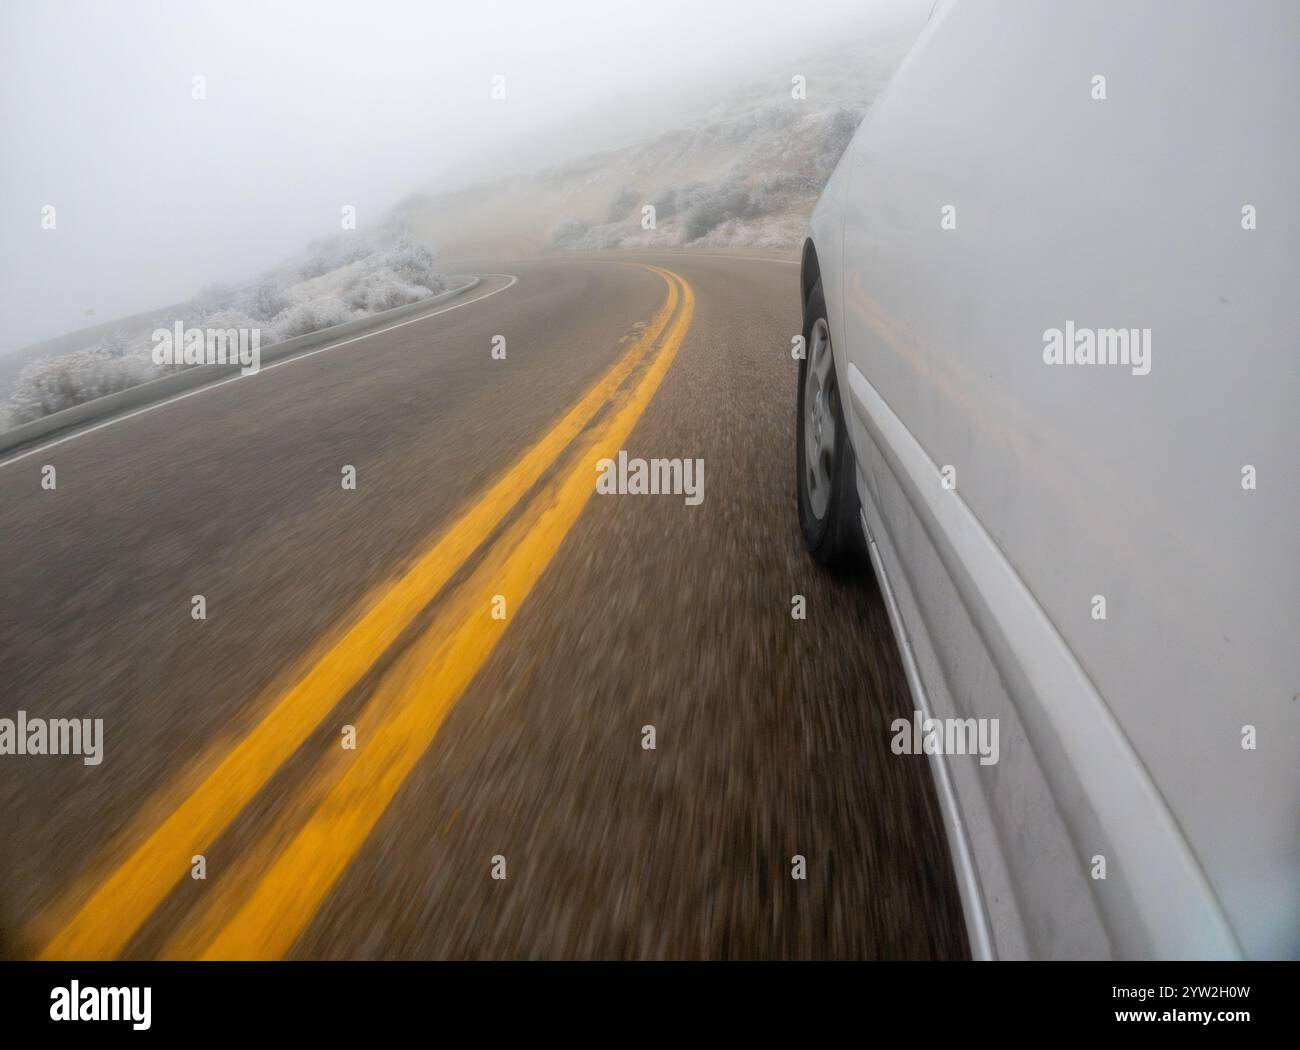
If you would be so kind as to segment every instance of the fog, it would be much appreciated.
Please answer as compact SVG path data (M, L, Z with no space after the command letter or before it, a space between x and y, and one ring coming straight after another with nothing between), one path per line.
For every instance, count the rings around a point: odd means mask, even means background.
M673 111L760 61L794 60L872 17L889 18L929 3L869 4L859 0L666 0L642 7L578 0L490 3L54 2L7 0L0 12L0 196L0 350L185 299L206 283L245 279L339 227L341 207L352 204L360 227L413 191L448 187L623 142L665 124ZM505 99L492 99L493 76L504 77ZM47 205L53 205L54 229L41 225Z

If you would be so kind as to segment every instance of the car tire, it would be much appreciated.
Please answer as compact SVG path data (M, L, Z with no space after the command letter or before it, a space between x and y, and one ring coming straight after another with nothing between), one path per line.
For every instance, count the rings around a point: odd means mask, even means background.
M859 520L860 504L856 483L856 466L842 407L839 382L834 363L826 307L820 280L814 286L804 307L803 333L805 352L799 364L796 435L796 486L801 533L806 548L818 563L832 567L860 563L864 545Z

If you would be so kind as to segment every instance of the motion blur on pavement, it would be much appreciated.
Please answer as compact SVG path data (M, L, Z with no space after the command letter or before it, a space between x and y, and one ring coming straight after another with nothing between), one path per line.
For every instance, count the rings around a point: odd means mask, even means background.
M889 755L889 723L910 711L907 683L869 565L827 574L802 552L791 490L792 339L801 329L798 252L811 208L860 118L924 21L924 5L739 5L658 5L651 19L578 4L477 9L395 4L359 10L301 5L80 6L72 20L31 3L4 12L8 173L0 382L10 440L0 454L4 619L0 671L14 752L0 757L0 946L12 958L947 958L968 950L928 767ZM701 463L702 498L599 496L590 486L604 447L630 456ZM190 329L258 332L261 369L245 378L187 387L183 340ZM176 359L158 363L156 332L177 326ZM88 744L99 725L100 761L57 752ZM301 343L343 324L351 343Z
M591 3L45 3L17 0L0 12L0 145L6 157L0 267L0 957L10 960L1230 960L1300 956L1297 607L1294 311L1300 14L1288 4L980 4L958 0L671 0L646 7ZM85 1021L74 986L49 1019Z

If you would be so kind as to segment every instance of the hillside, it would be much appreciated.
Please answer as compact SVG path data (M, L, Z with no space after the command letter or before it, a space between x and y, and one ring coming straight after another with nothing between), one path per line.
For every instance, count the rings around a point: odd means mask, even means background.
M447 256L528 254L547 250L662 246L796 248L815 201L861 119L902 58L910 40L896 37L842 46L778 68L723 93L684 118L679 127L622 148L587 155L566 163L450 192L417 195L400 205L404 224ZM791 97L791 76L806 76L806 99ZM655 207L655 229L642 228L643 206Z

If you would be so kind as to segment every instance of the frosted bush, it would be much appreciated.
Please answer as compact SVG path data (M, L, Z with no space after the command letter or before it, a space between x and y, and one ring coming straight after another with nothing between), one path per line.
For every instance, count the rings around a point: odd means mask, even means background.
M657 221L668 219L674 216L678 210L678 193L676 189L668 188L658 192L651 198L649 203L654 207Z
M633 242L635 235L640 233L640 226L631 227L626 221L593 225L576 220L570 220L555 229L552 235L553 242L559 247L578 250L599 250L617 248Z
M240 297L239 304L249 317L261 322L269 322L289 307L291 302L277 282L270 279L264 279L257 282Z
M446 290L445 278L437 271L434 254L426 247L407 235L399 237L393 245L382 254L379 265L390 269L400 281L426 288L431 294Z
M624 187L611 203L606 221L612 223L626 218L633 209L641 202L642 198L638 191L629 187Z
M805 174L787 173L779 173L763 177L757 184L757 191L769 197L792 194L804 196L815 196L822 188L821 182L813 176Z
M296 304L278 316L274 323L275 334L280 339L287 339L351 320L354 315L348 305L339 299L328 297L319 297Z
M275 323L261 320L234 309L215 312L204 316L192 322L193 327L207 329L260 331L259 347L264 348L280 339Z
M716 227L729 220L743 218L756 214L750 193L742 187L724 185L706 189L695 196L684 217L686 240L692 241L703 237Z
M405 281L388 266L364 275L350 286L345 295L346 301L352 308L374 313L395 308L429 297L432 291L426 286Z
M130 351L130 341L127 335L121 332L113 332L101 338L99 342L87 349L111 358L120 358L126 356Z
M13 426L140 383L186 365L158 366L153 363L151 333L155 328L171 328L179 319L192 328L261 330L260 347L426 298L447 289L447 280L437 269L433 252L409 236L400 233L397 220L385 224L375 238L393 238L380 246L357 235L342 235L311 245L305 264L290 263L244 287L215 284L206 286L174 316L156 318L134 335L114 333L78 352L31 361L19 376L8 404L0 407L0 425ZM319 278L339 272L331 287L345 289L341 296L325 293L328 280L312 286L299 283L300 277Z
M159 371L147 355L130 355L120 351L117 344L106 346L102 343L74 353L30 361L18 376L9 404L10 424L17 425L131 387L156 376Z
M590 229L590 224L577 219L569 219L558 225L553 231L551 237L552 241L556 246L564 248L575 248L579 246Z
M314 243L311 247L312 254L299 270L300 276L305 279L312 279L356 262L372 253L373 249L366 241L357 236L339 235L324 241Z
M744 115L739 118L713 125L710 130L723 143L732 144L743 143L759 137L768 136L792 125L800 116L799 112L790 106L773 104Z

